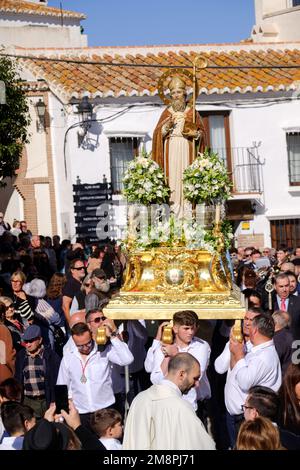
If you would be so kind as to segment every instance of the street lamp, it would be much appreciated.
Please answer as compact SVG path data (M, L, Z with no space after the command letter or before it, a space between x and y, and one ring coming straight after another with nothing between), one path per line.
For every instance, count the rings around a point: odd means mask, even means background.
M89 101L87 96L84 96L79 104L77 109L78 111L80 128L77 133L78 137L78 147L81 147L88 131L88 130L91 126L91 121L93 114L93 106Z
M36 125L37 125L37 131L40 132L44 131L45 129L45 122L46 106L44 102L40 97L38 101L39 102L36 102L35 106L38 118Z

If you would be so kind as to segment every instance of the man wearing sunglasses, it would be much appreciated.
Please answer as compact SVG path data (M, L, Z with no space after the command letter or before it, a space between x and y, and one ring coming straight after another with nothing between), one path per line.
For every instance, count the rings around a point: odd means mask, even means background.
M115 399L112 384L112 364L116 364L120 366L130 365L134 358L127 345L118 336L117 329L113 321L104 317L102 312L96 311L92 311L87 314L86 318L88 323L78 323L72 327L71 333L74 344L73 348L65 352L61 364L58 377L57 384L68 386L69 396L72 397L73 402L80 415L82 424L88 427L91 415L96 410L109 407L115 403ZM107 336L109 340L106 347L100 351L94 339L99 326L105 327Z
M81 285L86 274L84 262L80 259L76 258L76 259L72 260L70 264L70 275L68 278L67 282L64 287L62 293L63 297L62 298L62 307L66 320L69 325L70 321L70 310L73 298L80 292Z

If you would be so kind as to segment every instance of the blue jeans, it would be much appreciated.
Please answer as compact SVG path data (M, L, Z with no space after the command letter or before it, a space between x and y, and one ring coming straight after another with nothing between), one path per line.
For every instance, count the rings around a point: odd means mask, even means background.
M227 410L226 413L226 423L229 436L230 444L231 448L234 449L235 447L237 437L240 425L244 419L244 417L243 413L238 415L230 415Z

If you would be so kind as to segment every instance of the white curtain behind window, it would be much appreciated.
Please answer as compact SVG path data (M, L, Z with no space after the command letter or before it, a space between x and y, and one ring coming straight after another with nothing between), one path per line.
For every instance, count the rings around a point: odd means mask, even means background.
M287 134L288 157L289 161L289 167L290 183L300 183L300 133Z
M138 147L139 139L135 138L117 137L119 138L111 138L110 141L111 172L111 179L113 191L115 193L119 193L123 190L123 185L122 181L129 162L134 158L135 152Z
M219 154L222 160L227 164L226 143L225 129L224 116L222 115L209 115L210 141L210 146L213 151Z

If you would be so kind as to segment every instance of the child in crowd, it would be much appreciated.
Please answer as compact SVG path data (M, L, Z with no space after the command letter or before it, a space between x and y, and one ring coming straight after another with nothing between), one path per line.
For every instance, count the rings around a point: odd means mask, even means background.
M121 414L117 410L113 409L103 409L101 410L97 410L92 416L91 421L91 425L94 431L97 435L102 444L106 447L107 450L122 450L122 445L119 440L122 436L123 432L122 419Z

